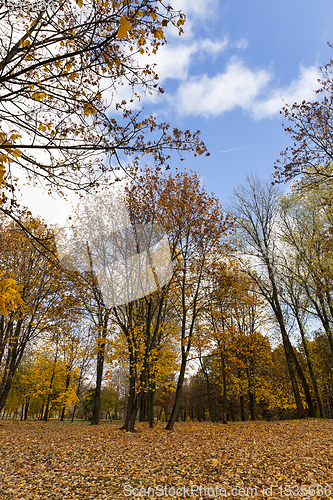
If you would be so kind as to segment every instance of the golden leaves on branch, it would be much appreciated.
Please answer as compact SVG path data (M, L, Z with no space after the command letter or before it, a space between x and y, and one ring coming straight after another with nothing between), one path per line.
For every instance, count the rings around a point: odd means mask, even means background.
M5 173L6 171L5 164L9 164L13 161L12 157L16 158L21 156L21 151L14 147L8 147L9 145L13 145L18 139L22 137L17 130L12 130L7 134L0 130L0 146L6 146L6 153L0 153L0 186L6 185L5 178ZM0 202L1 205L1 199Z
M21 293L23 286L15 280L10 278L6 278L0 282L0 314L5 316L11 311L18 309L23 309L24 305L21 295ZM3 273L3 271L0 267L0 277Z
M49 95L46 92L42 91L35 91L31 96L32 99L38 101L39 101L47 97Z

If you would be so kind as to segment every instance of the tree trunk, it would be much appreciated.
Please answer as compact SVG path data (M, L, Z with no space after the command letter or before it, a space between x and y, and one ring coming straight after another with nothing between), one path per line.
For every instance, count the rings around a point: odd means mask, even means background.
M296 359L295 353L294 352L285 327L283 315L278 296L276 288L273 282L273 295L271 303L277 320L279 324L288 367L290 377L295 400L296 405L297 409L298 418L305 418L305 413L299 391L294 367L294 363ZM270 270L270 274L274 275L273 270Z
M103 375L104 357L104 349L102 353L100 348L97 358L97 366L96 383L96 387L94 393L93 410L93 414L91 422L92 425L98 425L100 421L100 403L101 387Z
M65 395L67 392L69 387L70 381L70 373L68 373L66 377L65 391ZM65 412L66 408L65 404L62 408L61 417L60 416L60 421L63 421L64 419Z
M105 355L106 340L107 334L107 327L110 311L105 311L104 318L101 311L101 316L99 319L99 325L100 333L98 336L98 341L99 345L97 357L97 362L96 385L94 395L93 410L93 414L91 424L94 425L98 425L100 420L100 402L101 390L103 375L103 371Z
M140 408L140 414L139 421L142 422L146 422L147 420L147 410L148 396L147 392L144 392L142 395L141 399Z
M135 412L135 416L136 418L136 411L137 411L135 407L136 403L135 398L136 400L136 374L135 367L133 364L131 358L130 367L131 365L130 372L131 370L129 384L130 384L128 396L127 401L127 406L126 411L125 422L121 429L129 432L131 428L131 424L132 416L133 412ZM134 420L135 423L135 418Z
M250 417L252 421L255 421L256 420L255 411L255 396L253 392L252 386L251 373L248 367L246 368L246 372L248 380L248 385L249 389L248 392L249 396L250 412Z
M8 395L12 386L12 378L9 378L3 388L1 393L0 400L0 409L1 411L4 407L5 406Z
M302 340L302 342L307 361L308 366L310 375L313 385L315 394L319 409L321 418L325 418L325 413L317 382L314 372L310 355L307 344L305 333L301 319L297 311L295 309L295 314L296 318L299 328ZM315 414L311 415L309 416L315 416Z
M152 428L154 427L154 407L155 391L155 387L151 387L149 390L148 399L148 417L149 427Z
M283 344L285 352L288 368L295 400L297 411L298 417L301 419L305 417L305 413L304 409L300 395L296 378L293 362L293 357L291 352L290 343L287 333L283 327L284 333L282 334Z
M27 398L24 409L24 420L27 420L29 407L29 398Z
M209 410L209 414L212 421L213 422L215 421L215 417L212 406L212 402L210 386L210 382L209 377L207 371L204 366L201 360L201 353L200 356L200 360L201 368L206 380L206 387L208 402Z
M44 412L44 416L43 414L42 420L47 421L48 419L49 408L50 400L50 392L48 395L46 406Z
M176 390L175 400L170 417L167 424L166 429L169 430L173 430L176 419L177 419L180 407L182 391L184 379L187 360L187 355L186 357L184 353L182 353L182 359L180 371Z
M220 359L221 359L222 376L223 384L223 399L222 420L223 424L227 424L227 392L226 369L224 357L221 353Z
M235 422L235 418L234 403L234 394L231 395L230 405L232 421Z
M244 398L242 394L240 396L240 401L241 419L243 421L245 421L244 401ZM238 377L241 381L241 372L239 367L238 370Z

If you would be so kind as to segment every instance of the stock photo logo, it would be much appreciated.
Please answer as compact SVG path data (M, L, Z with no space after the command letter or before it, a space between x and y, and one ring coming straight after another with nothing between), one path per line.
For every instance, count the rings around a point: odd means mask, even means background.
M6 10L9 12L29 12L27 11L34 12L40 12L45 11L49 9L54 9L54 1L52 0L0 0L0 10Z
M69 270L92 273L97 280L103 301L103 305L107 308L123 305L150 294L168 283L172 276L172 263L168 240L163 228L157 224L137 224L131 222L126 206L121 196L114 196L98 195L89 198L89 202L79 209L74 217L69 217L65 226L59 229L55 237L58 255L62 265Z

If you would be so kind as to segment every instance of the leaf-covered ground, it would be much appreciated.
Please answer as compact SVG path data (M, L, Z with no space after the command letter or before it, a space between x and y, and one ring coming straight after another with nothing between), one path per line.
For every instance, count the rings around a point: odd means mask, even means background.
M104 423L97 427L83 422L47 422L33 421L23 422L2 420L0 427L0 500L57 499L62 500L107 499L144 498L228 498L232 500L242 498L279 498L333 498L333 420L320 420L232 423L227 425L207 423L177 423L174 432L165 431L162 423L151 431L146 424L137 424L138 433L129 434L119 430L117 425Z

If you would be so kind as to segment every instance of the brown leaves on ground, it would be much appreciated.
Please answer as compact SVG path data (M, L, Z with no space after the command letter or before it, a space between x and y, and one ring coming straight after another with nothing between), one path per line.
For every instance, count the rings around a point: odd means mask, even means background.
M174 432L167 432L162 423L152 430L146 424L138 424L138 433L130 434L119 430L119 425L104 423L97 427L84 422L76 422L2 421L0 428L0 500L60 499L90 499L107 500L130 498L130 492L146 494L146 498L183 498L185 492L188 498L224 498L219 495L213 497L211 488L224 488L230 500L238 498L263 498L262 488L271 487L275 498L286 498L284 487L293 486L294 499L303 484L303 492L298 498L330 498L329 489L333 490L333 420L307 420L303 421L263 422L239 422L226 425L207 423L177 423ZM257 495L236 494L239 488L253 488L257 486ZM155 488L159 485L160 489L155 491L154 497L151 489L148 497L148 487ZM307 495L310 484L315 487L311 495ZM182 493L178 496L173 488L182 488ZM194 486L202 487L201 494ZM170 495L161 494L162 489ZM327 489L318 489L317 484Z

